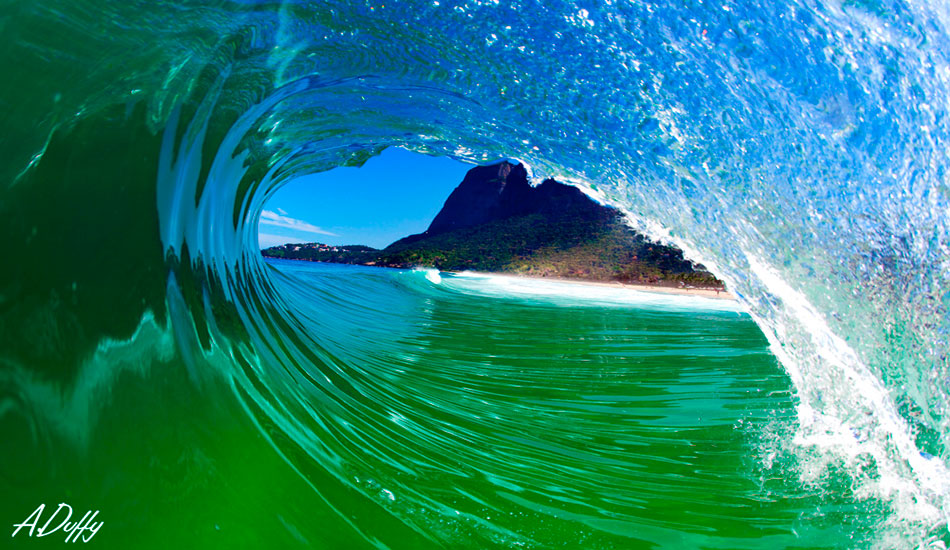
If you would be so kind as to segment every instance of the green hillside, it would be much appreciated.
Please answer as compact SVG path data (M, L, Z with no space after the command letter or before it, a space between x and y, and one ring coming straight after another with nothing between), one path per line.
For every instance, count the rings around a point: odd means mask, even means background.
M531 276L568 278L675 286L681 283L696 287L723 288L722 283L706 271L695 269L678 249L653 243L628 228L618 213L607 209L606 215L596 217L584 216L569 212L552 219L539 214L514 217L436 235L406 244L398 242L379 252L374 264L392 267L427 266L449 271L465 270L519 274Z
M499 164L472 168L446 201L441 210L425 232L401 239L382 250L357 245L333 246L317 243L289 244L264 250L262 255L278 258L405 268L432 267L447 271L475 271L520 274L530 276L584 279L588 280L723 289L723 284L700 266L695 266L676 248L653 243L627 226L618 210L597 204L575 187L548 180L535 187L530 184L524 166L503 162Z

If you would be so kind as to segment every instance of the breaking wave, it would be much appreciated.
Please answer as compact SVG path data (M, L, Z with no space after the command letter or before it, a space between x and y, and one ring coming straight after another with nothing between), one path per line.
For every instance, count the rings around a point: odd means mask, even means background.
M457 540L531 543L490 518L492 505L463 514L435 485L409 494L407 507L368 517L333 497L354 492L387 505L394 492L362 473L379 465L355 465L335 446L358 436L368 456L389 458L390 429L377 426L384 410L399 424L410 409L449 431L437 402L374 393L382 367L360 370L367 356L348 354L347 325L370 325L363 315L391 316L393 304L358 303L342 321L294 304L294 298L315 300L292 276L269 266L257 255L257 218L273 190L301 175L360 163L391 146L478 163L518 158L537 176L567 181L627 213L632 225L685 250L724 279L762 332L794 389L794 414L752 434L760 459L746 471L768 470L774 457L826 500L841 493L878 511L865 539L885 547L945 545L950 501L950 185L950 69L947 8L923 2L851 1L760 3L461 1L426 2L15 2L1 21L4 86L0 218L9 249L0 282L4 433L24 450L4 468L54 463L58 444L89 454L108 404L122 400L116 385L169 363L180 363L196 389L223 383L268 442L335 511L334 520L368 544L398 546ZM610 496L578 482L561 503L600 497L600 521L585 523L594 532L623 536L639 529L644 541L675 540L623 515L610 519ZM345 305L361 289L378 293L381 283L365 275L315 282L326 307ZM444 440L418 441L420 458L437 477L455 469ZM505 501L549 518L562 517L556 505L545 508L511 485ZM445 277L435 292L455 292L458 279ZM710 539L700 545L739 545L735 539ZM608 451L582 460L609 460ZM497 533L479 540L478 528Z

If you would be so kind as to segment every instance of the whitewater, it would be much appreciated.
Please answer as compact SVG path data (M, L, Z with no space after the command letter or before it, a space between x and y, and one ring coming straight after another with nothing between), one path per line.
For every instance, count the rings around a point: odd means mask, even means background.
M42 0L7 4L1 22L0 230L6 244L0 278L0 419L4 522L19 523L43 501L112 513L96 540L111 545L291 544L327 547L552 547L813 547L944 548L950 540L950 139L950 9L922 1L652 2L429 1L425 2L179 2ZM267 263L257 253L257 218L274 190L303 175L361 163L392 146L482 164L508 159L525 163L534 178L554 177L624 211L633 227L680 248L722 278L738 299L737 311L633 303L592 306L581 296L534 288L514 296L482 281L420 272L323 272ZM654 356L705 345L673 337L675 327L722 342L684 355L707 358L651 389L690 395L667 405L703 408L697 385L766 391L768 399L719 394L715 424L729 432L710 434L699 420L663 425L668 410L638 417L637 392L629 339L655 338ZM524 320L525 349L499 336L500 350L464 348L459 335L486 325L465 322L467 310L487 322L501 309ZM600 342L589 351L596 370L554 355L534 331L572 316L554 325L561 338ZM513 389L527 385L549 392L518 397L519 415L501 415ZM580 385L604 383L592 408L577 408ZM695 493L726 495L707 517L692 501ZM453 383L414 366L422 359L443 362ZM700 444L703 461L669 453ZM483 384L486 364L508 369ZM648 447L650 470L632 448ZM610 372L632 376L615 388ZM557 438L554 427L587 440ZM536 373L538 357L555 371ZM719 355L748 371L726 369ZM641 466L656 476L627 476Z

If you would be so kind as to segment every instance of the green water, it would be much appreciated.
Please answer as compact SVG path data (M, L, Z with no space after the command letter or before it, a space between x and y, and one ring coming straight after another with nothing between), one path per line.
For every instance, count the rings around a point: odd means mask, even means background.
M632 299L621 291L542 285L540 295L518 293L490 280L447 276L437 285L418 272L275 261L271 272L277 304L286 308L284 319L261 317L258 324L285 331L283 341L249 333L257 352L243 345L225 352L212 341L187 357L167 329L146 318L130 341L102 346L84 366L74 386L23 385L37 418L61 424L38 434L12 430L15 452L6 454L2 517L21 522L41 503L67 502L79 513L98 509L103 526L91 541L108 548L149 547L488 548L734 548L863 546L880 518L878 507L855 500L847 485L803 485L788 445L796 426L792 386L749 317L719 303L673 298ZM21 533L13 542L27 546L63 544L64 535L28 539ZM217 368L236 363L243 373Z

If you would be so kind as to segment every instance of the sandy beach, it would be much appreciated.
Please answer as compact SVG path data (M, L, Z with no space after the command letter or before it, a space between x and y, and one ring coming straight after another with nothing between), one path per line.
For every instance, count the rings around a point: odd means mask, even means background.
M695 296L707 298L736 301L736 296L727 290L716 291L714 289L635 284L555 277L536 277L507 273L468 271L460 271L442 270L441 273L465 274L487 277L496 277L526 280L531 280L603 287L655 293ZM339 264L343 265L361 265L365 267L372 267L386 269L436 269L436 268L420 266L414 268L381 266L361 264ZM312 261L295 259L286 261Z
M593 281L581 279L575 279L552 277L532 277L507 273L497 273L468 271L463 273L468 273L474 275L490 277L499 277L562 283L617 288L646 292L698 296L706 298L736 301L735 295L725 290L719 291L711 289L704 289L680 287L673 287L654 285L629 284L616 282Z

